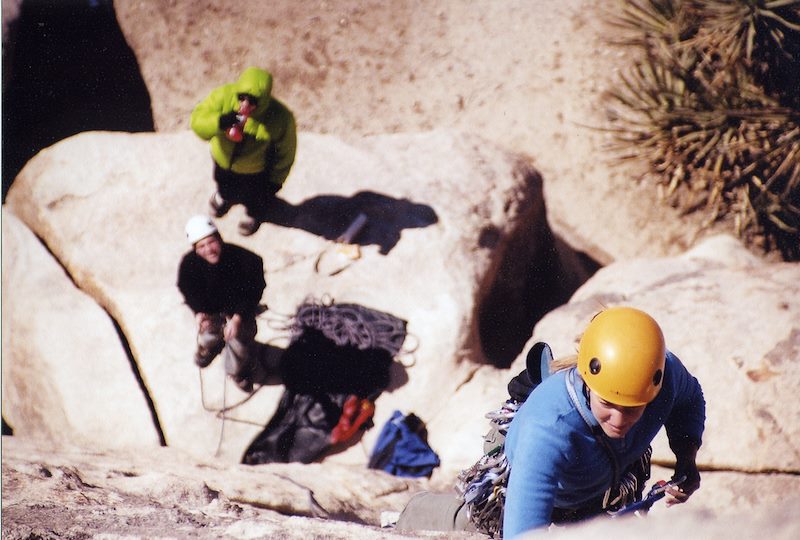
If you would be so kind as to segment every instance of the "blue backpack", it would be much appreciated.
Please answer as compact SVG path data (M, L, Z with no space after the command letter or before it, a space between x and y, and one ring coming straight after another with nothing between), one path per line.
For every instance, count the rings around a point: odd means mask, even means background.
M405 477L417 477L430 476L434 468L439 466L440 461L438 456L427 443L427 434L424 423L414 414L405 415L396 409L392 416L382 428L367 467L374 469L380 469L396 476Z

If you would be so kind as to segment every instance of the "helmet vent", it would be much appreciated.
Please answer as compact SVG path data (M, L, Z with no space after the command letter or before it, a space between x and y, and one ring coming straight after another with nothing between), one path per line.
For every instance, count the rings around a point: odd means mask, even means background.
M657 387L658 386L659 386L662 380L663 375L663 371L659 368L655 373L653 377L653 385Z
M590 371L593 375L597 375L600 372L601 368L601 364L598 358L592 358L589 363L589 367Z

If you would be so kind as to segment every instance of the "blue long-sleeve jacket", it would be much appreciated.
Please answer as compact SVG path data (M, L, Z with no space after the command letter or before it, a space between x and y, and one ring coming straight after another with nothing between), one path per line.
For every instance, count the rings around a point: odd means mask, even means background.
M613 481L613 469L606 451L596 439L571 400L567 391L566 377L573 379L579 400L584 400L583 382L575 368L553 374L535 389L523 404L510 425L505 444L505 450L511 469L506 495L503 526L505 539L511 539L525 531L549 525L553 508L573 509L603 495ZM666 427L667 435L671 444L689 440L700 447L705 419L705 404L700 384L686 369L677 357L667 352L664 383L656 399L648 404L641 418L622 439L610 439L622 471L642 456L662 426Z

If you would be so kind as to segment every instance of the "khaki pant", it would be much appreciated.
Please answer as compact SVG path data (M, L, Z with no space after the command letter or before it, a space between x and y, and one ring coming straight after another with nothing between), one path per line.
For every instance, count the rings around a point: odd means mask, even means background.
M224 330L228 320L224 314L214 314L208 319L208 323L198 331L197 342L197 351L195 355L195 362L201 367L208 366L218 354L222 353L226 372L240 388L248 391L252 388L252 384L258 375L257 347L255 341L257 330L256 320L254 316L247 317L243 316L237 333L225 342L224 335Z
M421 492L413 496L400 515L395 528L401 531L428 530L435 531L459 531L476 532L476 529L467 516L467 510L461 499L456 494L442 493Z

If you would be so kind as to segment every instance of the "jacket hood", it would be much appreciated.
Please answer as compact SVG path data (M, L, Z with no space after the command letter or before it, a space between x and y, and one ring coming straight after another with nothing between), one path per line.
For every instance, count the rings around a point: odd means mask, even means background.
M258 100L258 104L256 108L256 113L266 110L270 100L272 85L272 76L268 71L255 67L249 67L243 71L235 85L237 93L246 93L253 96Z

